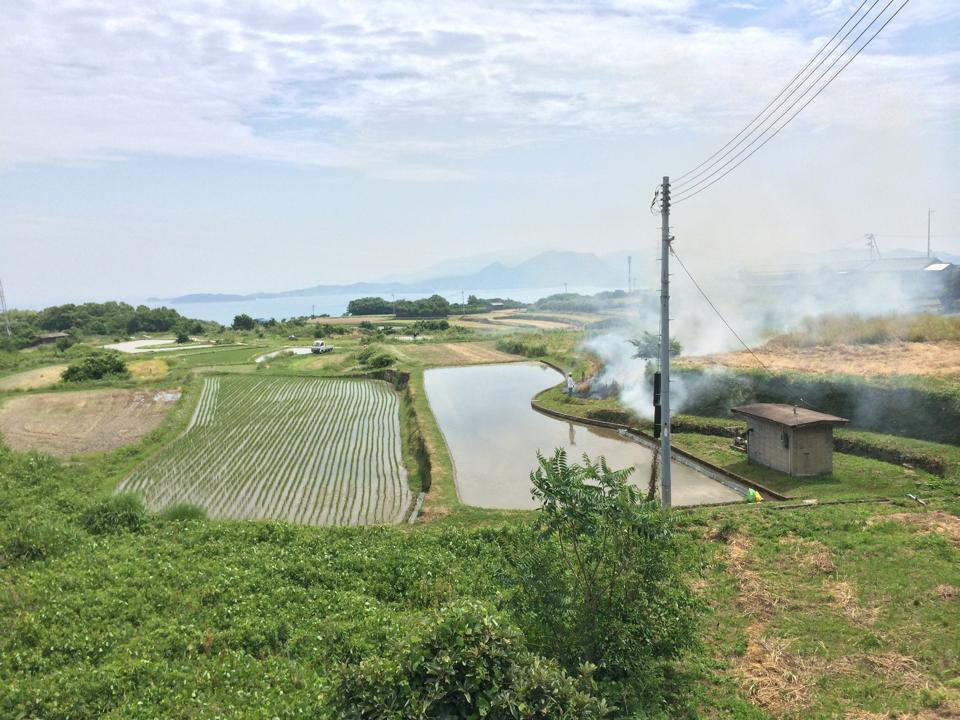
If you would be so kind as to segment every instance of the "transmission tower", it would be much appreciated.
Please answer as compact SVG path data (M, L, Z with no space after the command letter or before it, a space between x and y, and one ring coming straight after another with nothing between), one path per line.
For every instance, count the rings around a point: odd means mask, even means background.
M873 233L869 233L864 236L867 240L867 246L869 249L871 262L877 259L878 261L881 257L880 249L875 236Z

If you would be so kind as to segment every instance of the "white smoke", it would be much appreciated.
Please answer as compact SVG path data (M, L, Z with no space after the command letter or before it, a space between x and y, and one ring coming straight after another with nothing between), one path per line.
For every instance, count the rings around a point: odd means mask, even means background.
M653 415L651 388L650 383L646 376L647 361L636 357L634 347L625 336L615 333L608 333L589 339L582 344L583 348L597 356L602 361L602 371L593 379L593 383L600 386L609 386L615 384L618 388L620 402L640 417L651 419Z

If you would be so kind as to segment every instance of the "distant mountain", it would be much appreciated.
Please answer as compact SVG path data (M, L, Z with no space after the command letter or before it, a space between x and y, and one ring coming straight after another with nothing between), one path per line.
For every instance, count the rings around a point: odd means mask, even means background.
M288 291L254 293L245 295L196 293L170 298L157 299L179 304L210 302L223 302L286 297L300 297L333 294L351 294L357 297L395 292L428 294L441 291L460 290L469 291L485 289L510 288L526 289L553 288L563 285L609 288L624 287L625 277L623 270L612 266L591 253L548 251L513 266L508 266L500 262L492 262L475 272L428 278L405 282L356 283L343 285L321 285Z
M490 252L462 257L447 259L416 271L387 276L374 281L378 283L411 283L437 278L472 274L479 271L492 263L497 262L508 264L517 264L533 257L537 254L537 250L527 248L521 250L501 252Z

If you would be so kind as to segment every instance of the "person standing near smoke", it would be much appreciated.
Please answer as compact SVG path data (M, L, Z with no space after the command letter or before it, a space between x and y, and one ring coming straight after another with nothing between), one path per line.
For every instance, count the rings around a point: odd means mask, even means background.
M566 394L573 396L575 388L575 384L571 373L568 372L566 376Z

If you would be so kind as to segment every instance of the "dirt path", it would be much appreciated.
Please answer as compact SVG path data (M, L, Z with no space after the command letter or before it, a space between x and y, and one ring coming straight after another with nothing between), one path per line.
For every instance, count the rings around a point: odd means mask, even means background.
M0 431L9 445L19 451L36 450L59 456L67 456L113 449L131 443L159 425L166 413L180 397L180 391L95 390L89 391L36 394L12 398L0 410Z
M819 373L837 373L867 376L921 375L930 376L960 376L960 342L946 342L920 343L899 342L867 345L841 345L800 348L780 348L760 347L753 352L771 370ZM732 368L759 368L758 360L749 353L743 351L686 358L680 364L717 365Z
M55 365L14 374L0 379L0 391L7 391L22 390L46 387L53 385L60 381L62 372L66 369L67 365Z

